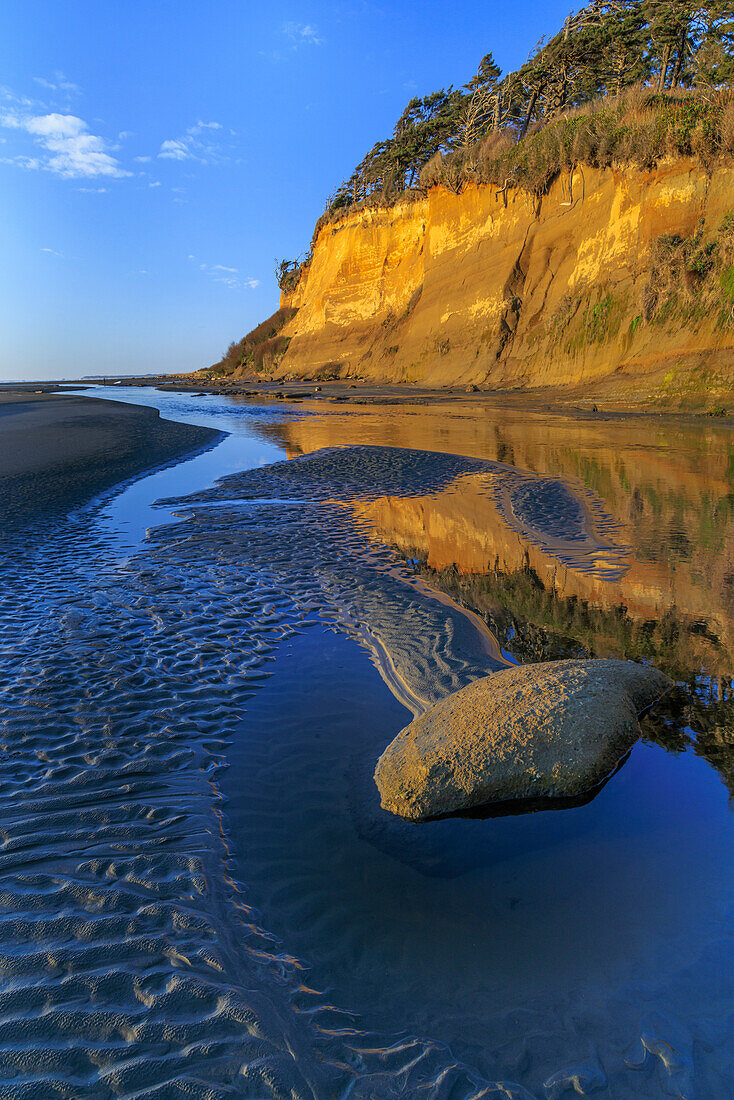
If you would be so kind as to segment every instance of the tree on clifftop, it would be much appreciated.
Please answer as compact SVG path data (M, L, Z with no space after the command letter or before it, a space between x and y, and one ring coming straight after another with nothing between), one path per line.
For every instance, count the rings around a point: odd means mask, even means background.
M729 0L715 0L703 7L698 16L699 26L699 45L694 61L695 71L694 80L696 87L714 89L734 83L734 8Z
M490 128L498 130L502 121L502 100L500 92L499 79L502 71L490 51L481 61L477 73L466 85L466 91L470 94L464 110L462 138L465 148L475 142L482 131Z
M464 92L449 87L422 98L414 97L407 106L396 124L389 154L397 179L404 182L407 187L414 186L421 169L437 152L448 150L457 140L460 127L460 117L467 98Z
M649 29L650 46L649 55L651 73L656 75L656 86L659 93L667 88L690 83L691 73L688 64L694 49L695 23L695 5L693 0L646 0L644 11Z
M491 52L484 56L476 73L461 90L450 87L409 101L389 138L376 143L332 199L328 209L334 211L377 195L389 201L402 191L440 179L449 186L460 186L462 178L474 178L484 138L501 131L501 136L488 142L495 149L520 141L584 105L610 95L619 96L630 86L646 85L654 94L692 86L703 91L709 102L721 102L720 90L734 83L734 5L731 0L593 0L582 9L569 15L560 31L546 42L541 42L522 66L503 77Z

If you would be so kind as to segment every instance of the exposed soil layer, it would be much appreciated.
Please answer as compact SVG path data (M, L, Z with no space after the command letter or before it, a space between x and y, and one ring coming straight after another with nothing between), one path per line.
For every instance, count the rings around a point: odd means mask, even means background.
M431 387L476 385L492 389L558 388L598 393L605 400L623 397L687 408L704 408L734 389L734 324L718 310L696 307L694 288L682 294L677 311L647 315L656 243L664 235L715 241L732 207L734 170L724 167L707 174L692 161L678 160L652 170L576 168L540 198L517 189L504 195L491 186L468 186L458 194L435 187L419 200L357 211L319 231L312 258L296 288L281 303L299 310L281 333L290 342L274 373L277 378L413 383Z

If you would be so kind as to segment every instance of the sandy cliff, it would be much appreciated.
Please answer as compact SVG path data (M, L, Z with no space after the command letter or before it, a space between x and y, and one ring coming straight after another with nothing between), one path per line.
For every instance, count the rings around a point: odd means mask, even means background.
M299 311L282 333L291 339L275 377L339 376L443 386L475 384L496 388L577 386L609 396L632 391L696 406L734 390L734 325L721 326L720 315L645 320L642 301L649 274L651 244L662 234L692 235L702 223L704 236L714 238L734 203L734 168L721 168L708 175L692 162L678 161L650 171L577 169L539 199L518 189L499 194L494 186L467 186L459 195L440 187L429 190L424 198L387 208L362 209L320 229L312 259L295 290L282 301Z

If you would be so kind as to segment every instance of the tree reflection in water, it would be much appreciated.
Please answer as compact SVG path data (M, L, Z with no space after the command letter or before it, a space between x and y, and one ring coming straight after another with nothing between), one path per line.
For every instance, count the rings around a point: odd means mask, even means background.
M462 575L454 566L440 571L427 566L425 552L400 550L426 582L482 616L506 652L524 663L578 657L613 657L649 660L676 680L675 688L659 701L643 722L643 738L675 754L689 749L709 762L719 773L734 798L734 662L728 648L704 622L683 616L671 607L659 619L634 619L623 604L604 609L574 595L565 598L551 585L544 584L527 559L521 568L510 573L495 569L485 574Z

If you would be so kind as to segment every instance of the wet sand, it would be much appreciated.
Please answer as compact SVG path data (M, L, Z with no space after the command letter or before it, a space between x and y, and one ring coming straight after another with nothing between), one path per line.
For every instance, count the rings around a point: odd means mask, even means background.
M625 569L626 551L590 496L561 470L542 482L520 459L445 424L434 441L425 408L410 446L391 425L376 446L353 409L351 436L319 442L320 424L305 402L291 440L310 454L265 466L221 459L216 486L195 493L189 464L181 464L165 520L125 554L102 506L60 516L46 537L5 539L0 644L0 789L4 802L0 881L0 1095L17 1100L33 1097L291 1097L295 1100L467 1100L571 1096L575 1080L621 1100L693 1096L730 1096L732 828L727 791L705 760L643 743L593 802L573 810L489 820L452 819L417 828L381 813L372 775L375 758L416 710L498 664L485 623L427 589L411 565L396 560L380 521L383 500L408 512L432 495L461 502L464 484L492 507L462 508L464 538L496 513L511 537L591 567L600 549ZM288 432L263 401L260 438L288 441ZM192 416L197 405L188 397L163 406ZM208 399L208 418L228 407Z
M459 386L436 389L409 383L370 383L345 380L325 381L302 379L293 381L214 380L185 376L158 376L121 379L125 385L198 395L228 396L261 400L289 401L315 400L329 404L380 406L401 405L431 406L441 404L464 406L476 413L477 406L563 416L575 420L648 420L656 423L669 421L696 424L734 425L734 409L719 407L714 411L694 409L660 398L646 398L638 401L612 394L601 396L597 387L589 385L574 387L530 387L511 389L496 389ZM113 382L107 391L114 397Z
M499 464L445 453L356 445L329 448L220 480L215 488L177 501L180 522L152 534L156 564L168 574L197 562L199 599L207 591L200 571L205 562L218 589L231 599L235 580L267 578L267 607L294 631L231 736L220 786L232 879L244 882L267 930L279 937L297 974L310 965L309 988L326 989L331 1002L357 1014L345 1046L355 1041L361 1062L350 1098L419 1097L429 1077L435 1100L478 1100L479 1096L560 1097L577 1075L622 1100L690 1095L694 1071L704 1095L723 1096L731 1070L726 1043L708 1021L723 1018L731 995L726 958L726 889L719 864L731 831L726 792L706 765L692 757L682 761L643 744L591 804L573 809L487 821L443 820L423 829L382 814L372 778L374 760L406 717L394 703L415 711L494 667L478 625L418 586L413 575L401 570L365 513L365 501L384 498L409 502L424 493L449 492L468 476L486 476L485 492L512 505L502 522L532 529L543 542L609 549L599 510L574 507L574 487ZM648 1038L665 1059L659 1085L637 1050ZM396 701L386 699L354 641L361 641ZM296 604L322 621L298 621L288 604ZM694 1056L699 1035L707 1045L705 1059ZM397 1038L406 1027L410 1037L397 1054ZM332 1057L347 1065L355 1048Z
M3 526L28 522L42 513L68 511L111 486L215 442L220 434L212 430L163 420L155 409L50 392L35 393L20 388L16 390L0 390L0 522Z

